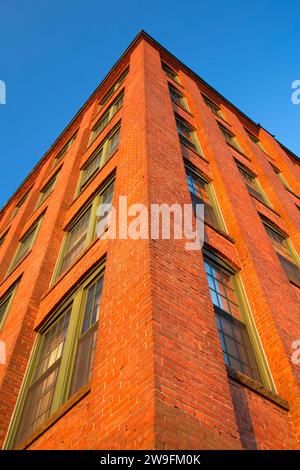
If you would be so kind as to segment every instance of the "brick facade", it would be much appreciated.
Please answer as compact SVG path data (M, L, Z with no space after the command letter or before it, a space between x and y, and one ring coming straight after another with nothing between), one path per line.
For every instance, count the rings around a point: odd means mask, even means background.
M300 449L300 366L291 362L292 342L300 338L300 288L288 280L260 219L260 213L288 235L296 252L300 255L300 167L299 160L264 129L255 124L147 35L141 32L102 83L0 213L0 237L6 234L0 248L0 301L19 279L18 286L0 335L7 348L6 365L0 365L0 442L4 443L36 337L40 328L73 289L91 269L105 259L105 271L100 320L91 381L52 415L21 444L19 448L44 449ZM185 240L95 240L55 282L51 281L64 236L64 230L111 174L115 173L114 204L118 210L118 196L128 195L128 204L173 203L190 204L183 156L212 182L227 232L205 225L205 245L233 265L240 275L253 319L275 387L273 391L229 370L224 361L201 252L185 250ZM121 119L120 147L78 196L76 192L81 168L104 138ZM129 71L120 89L124 87L124 104L93 143L89 145L90 130L118 94L117 90L99 112L99 102L128 65ZM43 219L32 249L8 276L7 273L20 239L43 213ZM257 175L271 206L264 204L249 194L236 165L236 159ZM195 128L203 156L180 144L173 111ZM40 191L60 167L55 189L39 208L35 209ZM227 126L239 141L244 152L239 152L227 144L217 124L217 120ZM190 113L174 104L169 97L169 82L186 96ZM51 169L54 158L76 130L76 139L56 167ZM203 101L203 94L219 106L226 121L216 116ZM162 69L161 60L177 71L180 84L175 83ZM289 185L290 191L279 180L270 163L280 169ZM15 205L29 189L29 195L15 216L11 218ZM245 128L259 138L266 152L250 140Z

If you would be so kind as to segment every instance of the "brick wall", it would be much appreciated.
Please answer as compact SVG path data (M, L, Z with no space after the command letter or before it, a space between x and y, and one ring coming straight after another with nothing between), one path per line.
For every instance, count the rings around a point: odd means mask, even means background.
M300 190L299 167L267 131L258 128L260 138L268 155L251 142L243 127L258 131L253 124L147 36L141 34L112 72L77 116L67 132L50 151L2 212L0 236L10 227L4 242L0 247L0 299L19 278L20 283L11 309L0 335L7 345L7 364L0 366L0 442L4 441L38 329L88 271L106 257L106 267L99 329L91 383L72 400L59 409L42 430L29 438L23 447L34 449L147 449L195 448L212 449L299 449L300 429L299 366L291 363L291 343L300 335L299 288L288 282L259 217L260 212L289 234L295 248L300 253L298 194ZM50 283L63 238L63 230L110 175L116 173L114 203L119 212L118 197L127 194L128 204L143 203L190 203L182 154L212 181L227 231L223 233L206 225L206 244L231 262L240 273L254 321L278 394L261 393L229 375L224 362L201 252L185 250L185 240L98 240L50 287ZM121 137L119 149L78 197L74 198L81 167L88 159L104 136L121 118ZM125 83L124 106L92 145L88 146L90 130L98 118L98 102L129 63L130 67ZM54 191L38 210L34 210L40 189L58 168L49 171L55 154L78 128L77 138L60 164L61 170ZM44 218L32 251L10 275L6 274L20 238L42 213ZM201 92L215 101L219 100L224 115L245 153L241 154L227 145L216 123L216 117L204 103ZM257 175L272 205L272 210L250 196L236 166L234 158L245 164ZM161 57L178 70L183 92L187 98L190 114L170 101L167 76L161 68ZM203 152L203 157L180 145L174 117L174 110L195 127ZM270 162L281 168L295 195L286 190L270 167ZM30 195L14 219L8 221L14 205L30 187ZM290 412L281 405L277 395L288 401Z

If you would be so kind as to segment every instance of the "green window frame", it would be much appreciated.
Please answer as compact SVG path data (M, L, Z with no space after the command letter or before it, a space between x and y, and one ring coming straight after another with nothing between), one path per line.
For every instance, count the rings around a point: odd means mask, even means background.
M2 236L1 234L0 241L0 247L4 242L6 237L9 231L9 229L7 229L3 234Z
M48 321L43 325L38 333L13 416L4 447L13 448L40 428L62 405L91 381L99 322L104 275L104 262L88 276L56 310Z
M161 62L162 66L162 68L168 77L169 77L177 83L180 84L179 78L177 72L176 72L169 66L164 62Z
M99 106L99 110L101 110L109 100L119 88L124 81L129 71L129 67L127 67L114 84L102 98L100 101Z
M16 251L8 270L7 275L11 274L11 273L24 259L31 251L36 239L40 226L42 222L43 216L41 216L31 227L23 236L20 240Z
M55 168L59 161L63 160L62 159L67 153L75 140L77 136L77 130L62 148L58 153L54 159L53 163L51 167L50 171L54 168Z
M23 196L16 205L14 209L10 218L11 221L18 213L20 209L23 205L27 199L31 190L30 188Z
M105 139L104 139L81 169L78 186L76 192L76 198L95 177L99 172L103 166L107 163L119 146L120 140L121 126L119 122Z
M279 169L271 163L270 164L273 170L277 177L283 185L288 191L291 191L291 187L290 186L283 175L280 169Z
M172 101L177 105L178 105L184 109L184 110L189 111L189 110L186 98L185 97L179 90L170 84L168 84L170 96Z
M211 299L213 305L221 344L225 363L229 368L242 373L255 380L262 383L271 390L275 391L274 383L268 367L254 322L239 275L234 269L213 253L204 248L204 263Z
M221 111L220 107L204 95L202 95L203 99L205 103L211 110L214 114L224 120L226 120L225 119Z
M1 331L5 323L10 310L12 306L13 300L16 293L19 282L17 281L8 291L6 294L4 294L0 300L0 331Z
M50 195L54 189L55 186L57 181L58 175L58 173L56 173L46 184L41 190L39 198L37 202L36 209L40 207L43 203Z
M260 140L250 132L246 129L245 129L251 141L256 144L256 146L260 148L264 153L266 153L264 148Z
M99 193L80 211L80 213L71 222L65 230L65 234L64 238L51 284L53 284L63 273L67 271L70 267L85 251L93 242L96 238L97 211L101 205L107 202L107 198L112 199L114 187L114 176L101 186Z
M218 204L216 198L212 184L195 169L189 165L185 163L185 168L186 172L188 187L190 192L192 203L195 211L196 204L204 204L204 220L208 225L221 230L225 232L225 227Z
M202 154L201 148L197 138L195 130L193 129L189 123L182 118L176 115L175 116L176 124L179 137L181 143L195 151L200 154Z
M243 179L247 189L250 195L253 196L261 202L271 207L271 205L256 175L255 175L243 165L239 162L236 162L237 166L238 169Z
M123 106L124 94L124 88L114 101L105 112L104 114L100 116L96 123L93 127L91 131L89 142L90 146L102 132L108 124L116 114L121 108Z
M218 125L224 137L226 142L232 147L239 152L242 152L243 154L243 151L236 137L228 128L224 126L219 122L218 121Z
M271 222L261 215L260 217L272 244L281 265L284 270L289 281L296 285L300 288L300 264L299 257L291 243L289 237L282 233L282 231Z

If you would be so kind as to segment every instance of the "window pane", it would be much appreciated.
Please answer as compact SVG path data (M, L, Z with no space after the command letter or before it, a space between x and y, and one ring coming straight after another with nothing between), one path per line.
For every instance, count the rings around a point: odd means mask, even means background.
M210 201L208 193L208 186L206 182L201 178L193 172L186 168L187 179L193 205L195 211L196 204L204 203L204 220L209 224L215 227L218 227L218 221L213 207Z
M42 190L39 201L38 202L38 206L40 206L47 198L51 193L54 188L56 181L57 176L51 179L51 180L43 190Z
M106 160L110 158L110 157L118 147L119 146L120 136L120 128L118 128L116 132L110 137L109 142L108 151Z
M10 268L10 271L15 267L23 260L30 250L32 245L33 240L37 229L37 225L26 235L25 235L21 241L12 265Z
M73 227L68 233L67 238L67 242L59 274L65 271L70 264L81 254L85 247L86 240L89 223L91 212L91 206L80 218Z
M94 352L96 344L97 333L102 289L103 283L103 276L102 276L86 289L85 296L86 299L84 315L81 331L78 341L70 389L69 396L70 396L91 380L91 375L93 363Z
M300 287L300 270L298 266L297 265L278 253L277 254L277 255L281 264L284 269L289 280L293 282L295 284Z
M9 304L11 296L10 294L7 298L6 297L2 303L0 303L0 325L7 311Z
M175 81L179 83L178 75L177 75L175 71L171 69L168 65L162 62L162 67L166 74Z
M103 161L102 163L103 157L103 147L101 147L96 153L94 156L86 166L83 171L81 185L81 190L94 174L103 166Z
M107 208L106 212L101 215L102 216L97 217L97 227L95 227L95 232L97 229L97 235L100 239L102 235L103 235L107 228L109 221L112 206L114 191L114 180L107 188L104 192L102 196L101 202L101 206L100 207L104 204L105 204Z
M252 349L246 326L240 320L240 313L232 280L233 276L228 272L207 259L204 261L212 302L214 307L225 363L234 369L244 373L253 378L260 381L260 377L257 365Z
M65 341L71 310L70 306L62 315L58 321L48 330L42 336L40 349L27 394L14 444L16 444L24 439L38 427L49 417L59 369Z

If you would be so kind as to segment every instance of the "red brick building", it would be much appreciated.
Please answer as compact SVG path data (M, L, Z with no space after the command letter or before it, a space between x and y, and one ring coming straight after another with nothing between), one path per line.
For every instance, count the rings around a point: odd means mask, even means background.
M35 449L300 449L300 368L295 341L300 339L300 236L300 168L298 158L264 129L250 119L150 37L142 31L136 38L103 81L4 207L0 216L0 338L6 349L6 362L0 366L0 436L2 448ZM128 204L175 203L205 202L205 248L201 251L186 251L185 240L164 240L100 239L95 236L96 210L103 202L112 202L118 210L119 195L128 195Z

